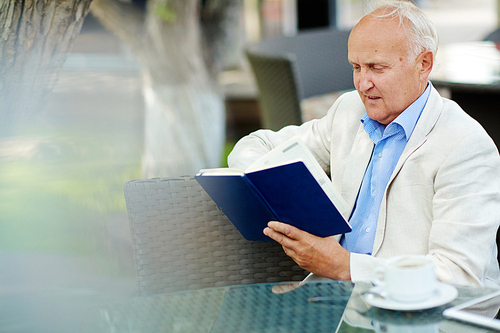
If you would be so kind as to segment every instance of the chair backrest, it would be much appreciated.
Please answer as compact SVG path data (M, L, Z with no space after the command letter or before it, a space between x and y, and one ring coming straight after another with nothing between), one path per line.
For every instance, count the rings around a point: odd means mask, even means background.
M282 37L265 39L248 47L246 53L254 73L259 91L259 101L261 105L261 111L266 113L271 112L286 113L286 107L292 115L291 119L297 122L297 110L300 110L300 100L313 96L339 91L354 89L352 74L352 67L348 61L348 53L347 44L350 31L329 29L304 32L292 37ZM284 104L283 111L274 111L269 103L273 95L278 99L274 102L274 110L280 110L280 101ZM266 128L265 115L263 121ZM289 103L294 106L289 108Z
M286 255L279 244L274 242L247 242L196 181L193 177L180 177L129 181L124 186L124 191L133 242L134 259L137 273L139 291L141 295L147 295L173 291L240 284L288 281L297 281L302 279L308 274Z
M259 92L259 102L261 121L261 127L276 131L287 125L300 125L302 121L300 105L299 80L293 54L277 56L253 53L247 50L246 54L253 71Z

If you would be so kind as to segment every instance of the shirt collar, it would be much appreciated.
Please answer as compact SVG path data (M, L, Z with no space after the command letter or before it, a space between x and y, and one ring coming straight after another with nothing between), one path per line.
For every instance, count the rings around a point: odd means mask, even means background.
M361 120L367 133L372 137L374 132L378 132L381 138L387 128L393 133L393 127L399 125L404 131L406 137L406 141L408 141L425 106L430 94L431 84L428 83L426 90L406 109L394 120L384 128L384 126L376 121L368 117L366 112L361 119Z

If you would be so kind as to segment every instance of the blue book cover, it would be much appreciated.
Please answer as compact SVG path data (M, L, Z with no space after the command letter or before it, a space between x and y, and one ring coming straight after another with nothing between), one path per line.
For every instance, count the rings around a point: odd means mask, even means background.
M274 220L290 224L302 230L321 237L325 237L350 232L351 228L302 161L295 162L248 173L219 175L203 172L198 173L195 178L239 231L247 240L260 241L272 241L262 233L269 221Z

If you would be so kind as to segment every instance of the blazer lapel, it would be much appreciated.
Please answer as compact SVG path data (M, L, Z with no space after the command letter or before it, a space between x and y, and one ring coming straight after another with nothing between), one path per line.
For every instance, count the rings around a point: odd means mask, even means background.
M428 135L437 121L440 115L442 107L442 102L441 97L435 88L431 87L431 93L425 107L403 152L392 174L388 185L390 185L401 169L407 160L426 140ZM386 195L384 197L385 200Z
M345 199L349 208L348 214L344 215L348 219L354 207L359 190L373 151L374 145L373 141L369 137L364 128L362 123L360 123L352 149L348 156L342 183L342 195Z
M427 136L431 131L438 119L440 115L443 103L441 97L435 88L431 86L431 93L425 107L403 152L391 176L382 201L378 219L376 236L375 237L372 255L376 254L380 248L384 237L386 225L387 195L387 189L398 174L409 157L420 147L424 144L427 139Z

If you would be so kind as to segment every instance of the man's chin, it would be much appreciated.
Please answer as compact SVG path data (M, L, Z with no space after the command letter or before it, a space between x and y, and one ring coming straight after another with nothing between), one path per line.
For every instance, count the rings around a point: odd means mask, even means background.
M371 109L367 107L366 109L368 117L384 125L387 125L390 121L388 123L387 118L387 113L382 110L376 109Z

